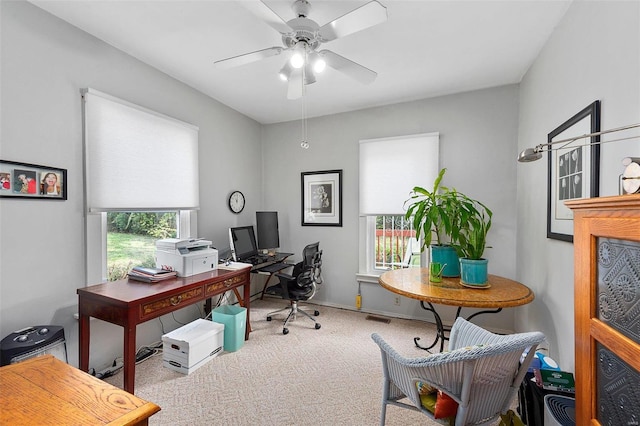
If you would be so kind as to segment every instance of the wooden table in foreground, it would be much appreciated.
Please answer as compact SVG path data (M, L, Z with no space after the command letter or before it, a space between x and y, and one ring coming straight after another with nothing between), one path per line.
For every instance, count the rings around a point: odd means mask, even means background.
M250 267L234 270L219 268L215 270L187 277L179 277L152 284L126 279L77 289L79 301L79 335L80 345L79 362L81 371L89 371L90 316L124 327L124 390L134 394L135 382L136 338L136 326L139 324L201 301L205 301L207 314L211 309L211 297L222 294L229 290L237 291L237 287L243 286L244 292L242 304L246 309L246 323L245 340L249 339L250 325Z
M51 355L45 355L0 368L0 424L7 425L147 425L149 417L161 410L155 403L145 401L125 391L96 378L69 365Z
M527 304L534 300L534 295L533 291L521 283L505 278L493 275L488 276L488 288L478 289L466 287L460 284L460 278L443 278L441 283L434 283L429 281L429 268L407 268L384 272L379 279L380 285L390 291L407 297L419 300L423 308L433 313L436 322L437 330L436 338L430 346L424 347L418 343L419 337L414 338L415 345L426 350L433 348L440 340L440 351L443 350L444 341L449 339L445 334L447 332L433 304L457 306L456 319L459 315L463 307L495 309L477 312L467 317L467 321L480 314L501 312L502 308L519 306Z

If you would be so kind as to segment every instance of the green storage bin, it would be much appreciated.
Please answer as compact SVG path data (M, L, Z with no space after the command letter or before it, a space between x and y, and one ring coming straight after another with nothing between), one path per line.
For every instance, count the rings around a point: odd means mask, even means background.
M238 350L243 346L245 339L246 315L246 308L233 305L222 305L212 310L212 321L222 324L224 324L224 350L228 352L233 352Z

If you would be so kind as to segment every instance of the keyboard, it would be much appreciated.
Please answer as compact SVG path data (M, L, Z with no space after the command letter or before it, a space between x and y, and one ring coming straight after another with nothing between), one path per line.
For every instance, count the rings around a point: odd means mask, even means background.
M245 259L239 261L241 262L248 263L254 265L258 265L267 261L267 259L260 256L255 256Z
M293 265L285 263L275 263L270 265L269 265L259 269L260 272L264 272L273 273L280 271L289 267L293 266Z

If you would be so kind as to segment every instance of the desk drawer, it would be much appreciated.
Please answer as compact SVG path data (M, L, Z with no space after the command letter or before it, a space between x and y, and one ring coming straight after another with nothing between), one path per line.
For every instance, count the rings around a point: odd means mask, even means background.
M141 306L141 319L145 319L145 317L151 316L155 317L164 313L163 311L171 312L175 310L177 306L182 305L186 306L203 298L203 287L198 287L196 288L145 304Z
M225 291L237 286L242 285L247 282L246 274L235 276L223 281L207 284L205 286L205 297L209 297L213 295L218 294Z

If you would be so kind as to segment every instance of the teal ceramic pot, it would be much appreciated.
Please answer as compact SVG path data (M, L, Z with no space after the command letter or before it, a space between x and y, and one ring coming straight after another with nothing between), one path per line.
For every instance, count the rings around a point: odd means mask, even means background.
M443 277L460 277L460 272L459 259L455 250L452 246L444 245L430 245L430 261L439 263L445 265L442 274Z
M488 259L480 259L476 260L464 258L460 258L461 283L468 285L474 285L483 286L487 283L488 267Z

